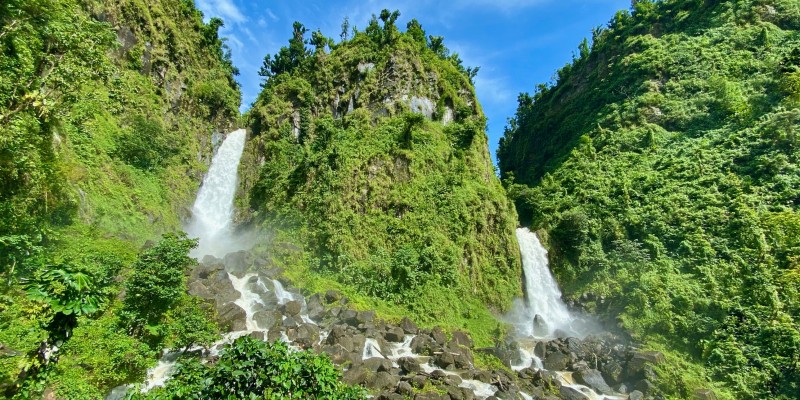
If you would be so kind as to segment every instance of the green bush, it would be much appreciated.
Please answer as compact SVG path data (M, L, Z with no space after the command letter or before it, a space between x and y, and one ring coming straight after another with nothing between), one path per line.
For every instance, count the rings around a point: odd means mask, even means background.
M167 382L164 388L155 389L143 395L137 393L133 395L133 399L169 399L174 398L207 399L276 398L287 399L316 399L347 400L366 399L366 392L358 387L350 387L340 381L341 374L333 365L326 355L316 355L310 351L293 351L282 341L269 343L243 336L224 348L218 360L212 364L203 364L193 358L184 358L180 360L173 378Z

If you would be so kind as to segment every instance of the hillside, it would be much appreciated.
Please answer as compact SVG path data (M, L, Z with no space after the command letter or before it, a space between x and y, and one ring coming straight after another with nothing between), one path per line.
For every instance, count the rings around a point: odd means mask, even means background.
M795 398L800 391L800 276L798 233L800 229L800 155L797 142L800 122L800 7L795 0L728 1L634 0L632 11L619 12L612 21L580 46L573 62L558 71L556 81L520 96L518 110L497 150L501 172L524 224L547 234L554 271L567 297L629 330L646 347L665 351L668 363L652 376L661 390L669 396L684 398L713 381L719 398Z
M60 398L99 398L115 385L140 378L160 349L162 339L176 336L164 332L146 337L120 322L122 284L141 264L134 264L139 249L145 241L180 228L211 156L214 138L231 129L239 115L239 89L232 76L236 73L217 34L221 21L213 19L206 25L192 2L169 0L145 1L133 0L9 0L0 5L0 243L0 350L0 392L29 399L46 387ZM176 249L188 251L189 242L171 237L147 256L152 263ZM43 366L43 351L48 343L60 346L58 365ZM185 257L170 260L181 267L189 261ZM183 304L192 303L181 291Z
M514 236L516 213L495 175L487 147L484 118L470 79L478 71L463 67L457 54L449 54L440 37L428 37L414 19L403 33L394 25L399 13L385 11L364 30L351 35L347 26L343 27L345 40L337 43L317 32L309 33L297 22L290 43L276 55L266 57L263 69L264 88L248 115L253 137L243 159L242 179L252 212L241 217L272 232L272 253L281 254L286 272L301 285L313 290L340 288L366 306L378 308L390 316L409 315L421 322L469 327L487 341L496 323L485 307L500 311L509 308L512 297L521 293L518 249ZM305 48L303 41L308 39L314 50Z

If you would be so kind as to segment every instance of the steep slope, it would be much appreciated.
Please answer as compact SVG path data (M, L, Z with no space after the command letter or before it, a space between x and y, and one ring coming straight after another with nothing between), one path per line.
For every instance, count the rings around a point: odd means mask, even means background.
M275 244L291 243L301 248L289 253L285 244L273 250L286 253L286 273L321 291L334 282L347 292L400 315L408 313L420 320L484 329L483 339L495 326L484 305L500 310L509 307L512 296L520 294L520 266L517 246L513 236L516 214L494 173L487 147L484 118L469 78L477 71L463 68L457 55L449 55L440 37L428 37L415 20L402 33L394 25L398 13L381 13L382 26L375 17L365 31L337 44L315 31L310 38L314 51L305 48L305 28L296 22L293 38L274 58L268 55L262 73L268 79L249 116L253 138L244 160L243 185L249 196L253 219L275 233Z
M632 12L619 12L606 28L595 31L591 48L585 41L574 61L559 71L556 83L540 86L534 94L520 96L519 107L498 149L501 172L524 223L548 233L553 267L566 295L627 328L650 347L667 351L668 365L653 375L663 392L685 398L709 379L716 383L719 398L796 398L800 385L800 270L797 233L800 226L800 158L797 141L800 125L800 4L787 0L744 0L717 2L677 0L658 1L634 0Z
M115 324L121 283L143 242L180 227L212 153L212 133L229 129L238 117L239 95L232 66L216 33L222 21L202 22L202 16L191 1L167 0L9 0L0 5L0 268L0 346L4 352L0 360L0 389L10 396L27 375L28 390L40 390L48 378L61 398L100 398L101 392L140 374L155 353ZM60 364L37 378L37 349L48 337L56 341L54 329L64 319L67 339L77 322L78 328L59 356ZM30 391L18 396L34 396Z

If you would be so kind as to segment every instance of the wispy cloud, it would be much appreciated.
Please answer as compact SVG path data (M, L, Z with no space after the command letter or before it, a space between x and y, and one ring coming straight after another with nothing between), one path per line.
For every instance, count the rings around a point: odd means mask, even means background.
M544 4L549 2L552 0L465 0L461 5L479 6L488 7L508 11L516 10Z
M266 11L267 15L274 21L278 21L279 19L274 13L271 9L267 8Z
M198 0L197 5L207 18L212 17L220 17L227 23L243 23L247 21L246 17L232 0Z
M513 90L509 87L508 82L504 79L499 77L483 76L479 72L475 79L475 85L478 96L482 101L484 103L502 104L513 100L515 95Z

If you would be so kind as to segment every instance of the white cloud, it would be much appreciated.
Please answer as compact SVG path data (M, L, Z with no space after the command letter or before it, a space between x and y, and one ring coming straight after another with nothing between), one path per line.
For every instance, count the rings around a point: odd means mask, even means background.
M530 7L546 3L551 0L465 0L462 4L466 5L483 6L491 7L500 9L507 11Z
M503 78L487 76L480 71L474 79L478 97L483 103L500 104L506 103L512 100L515 95L512 89L508 85L507 81Z
M271 9L267 8L266 11L268 16L274 21L278 21L279 19L273 12Z
M197 3L198 8L203 12L206 17L206 19L210 17L221 17L225 23L242 23L247 21L247 19L244 15L234 3L232 0L198 0Z
M260 27L266 27L267 24L265 19L262 17L263 18L259 18L258 22L257 20L257 25Z

